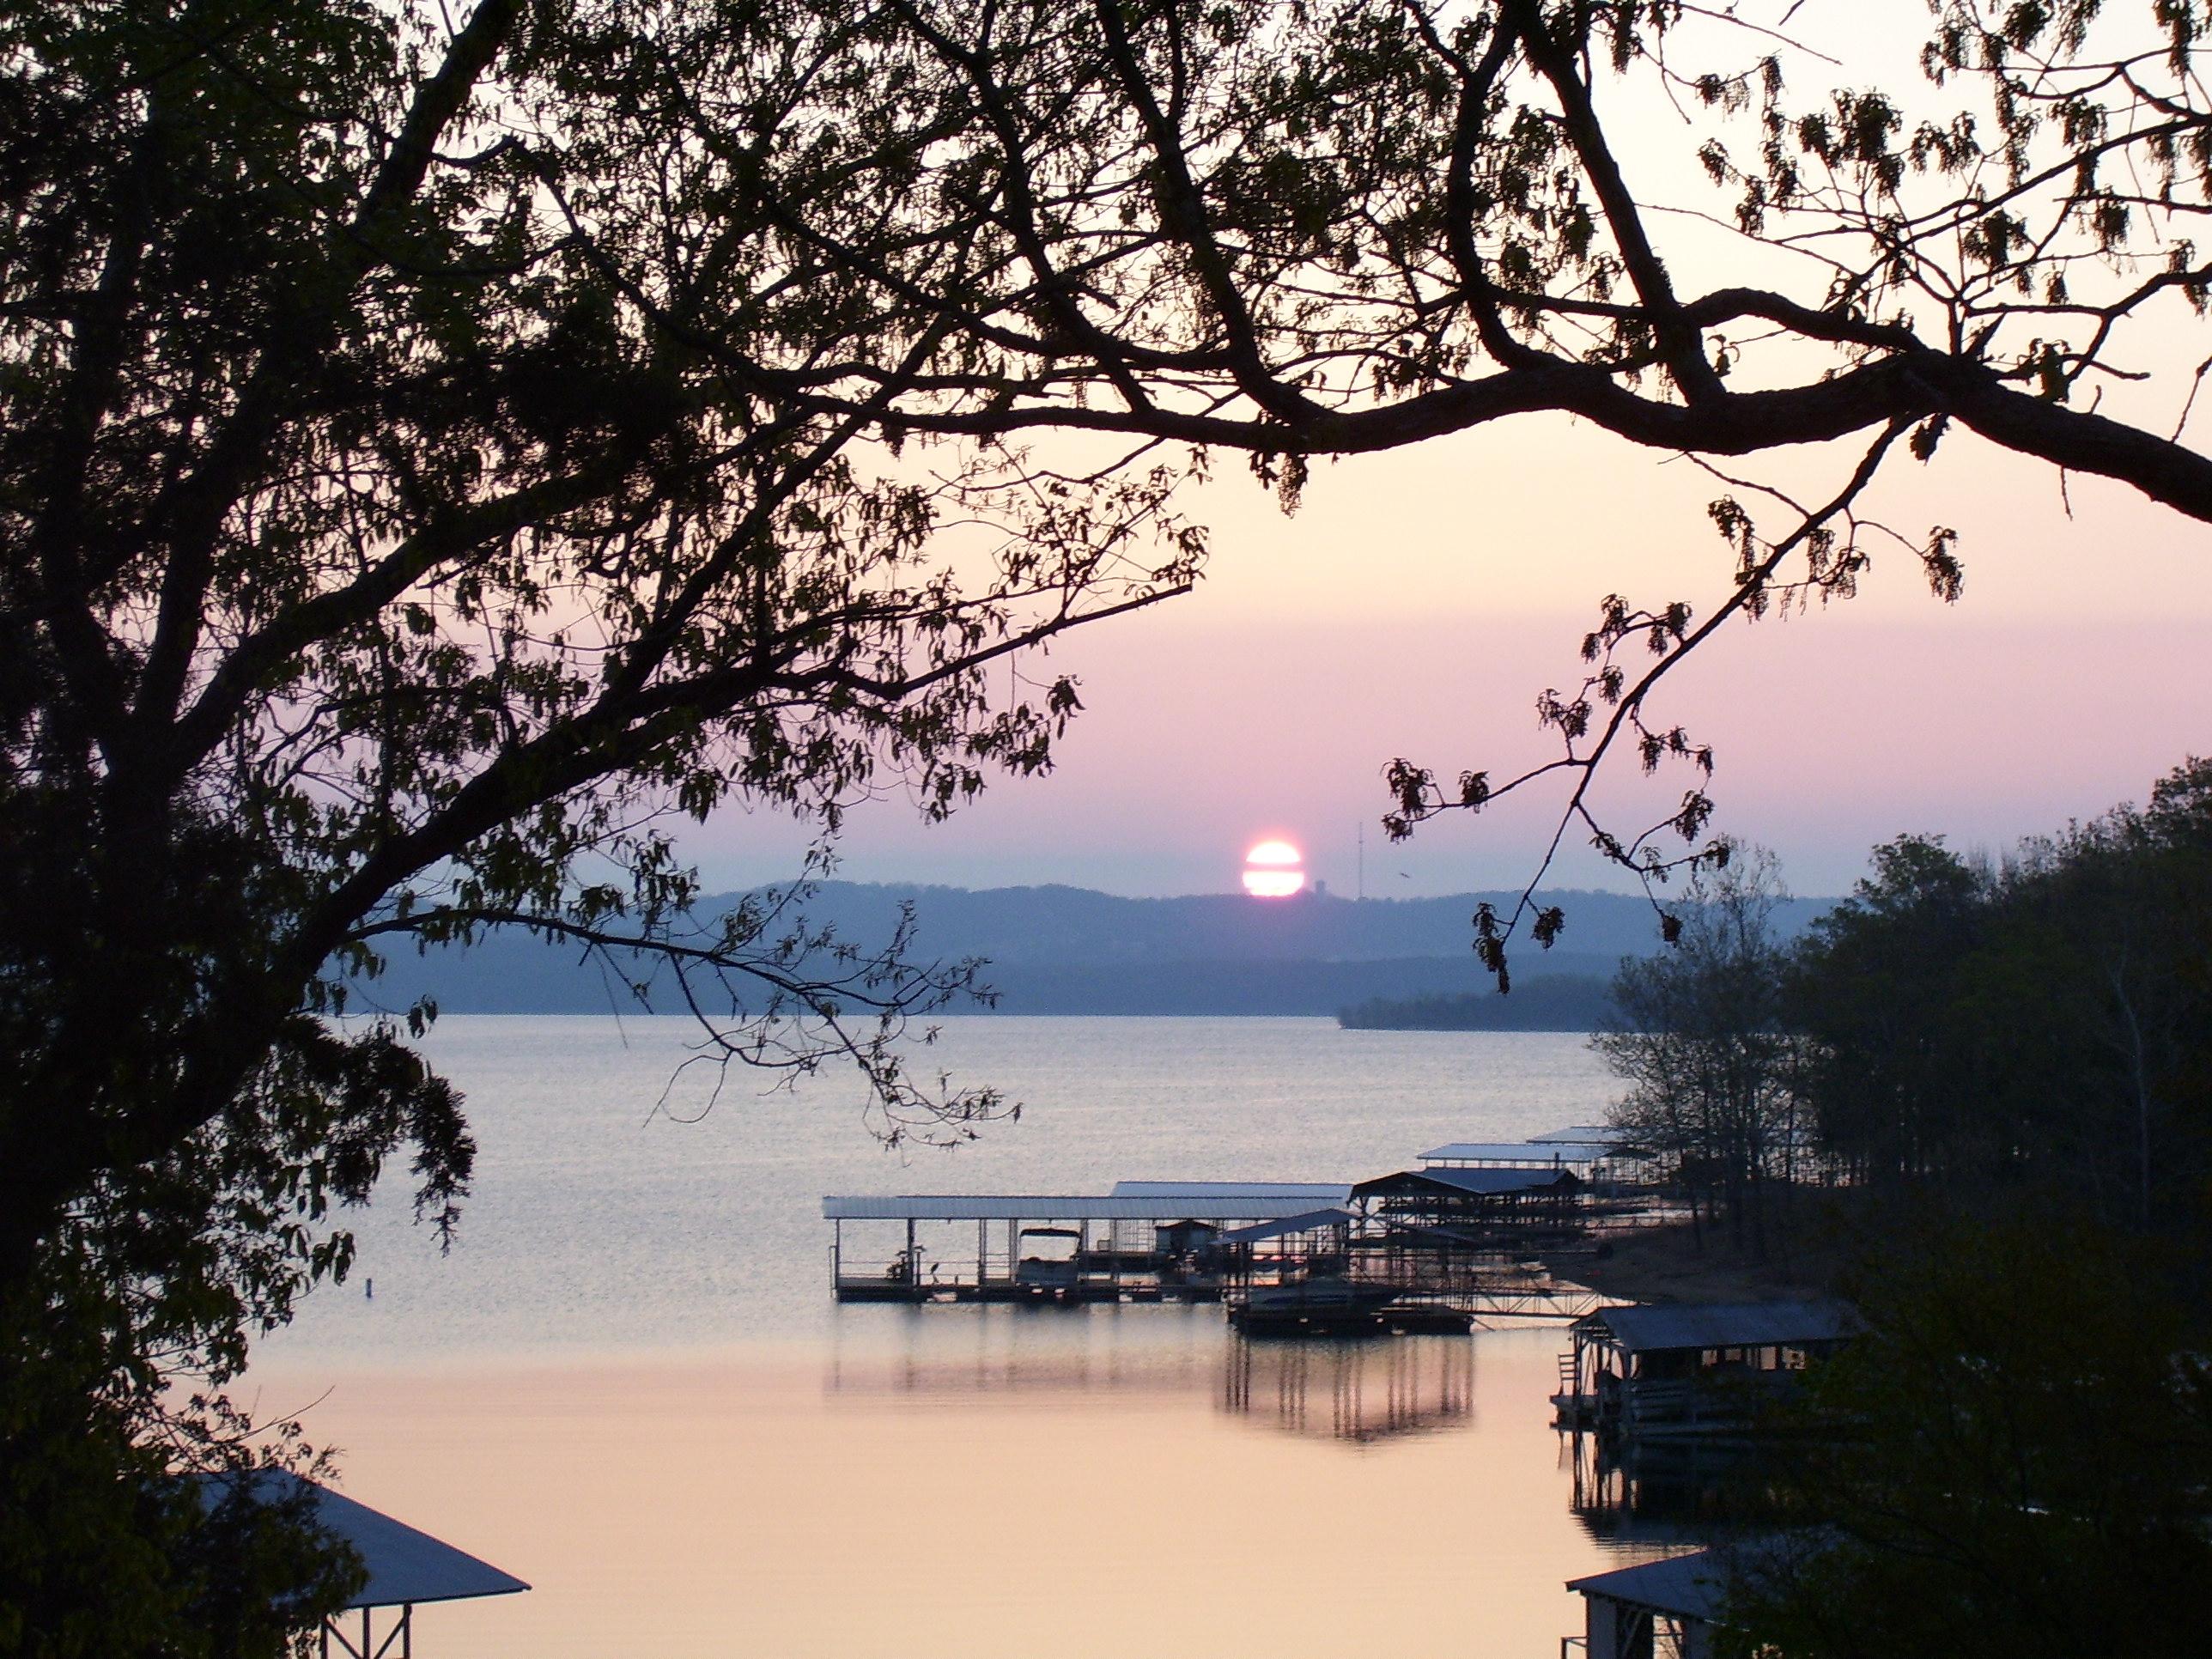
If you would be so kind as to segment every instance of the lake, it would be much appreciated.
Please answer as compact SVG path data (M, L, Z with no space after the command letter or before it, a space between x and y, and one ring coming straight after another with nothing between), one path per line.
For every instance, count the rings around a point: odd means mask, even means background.
M341 1448L343 1489L532 1582L529 1595L421 1609L416 1639L425 1655L1122 1656L1133 1645L1302 1654L1359 1645L1408 1655L1552 1655L1581 1618L1562 1581L1632 1559L1598 1541L1572 1513L1571 1455L1548 1419L1563 1334L1556 1326L1358 1342L1243 1342L1211 1307L836 1306L830 1297L825 1192L1102 1191L1121 1178L1349 1181L1413 1164L1421 1149L1452 1139L1507 1140L1601 1117L1613 1085L1577 1035L1348 1031L1315 1019L951 1018L920 1064L1000 1087L1025 1109L956 1152L884 1152L868 1136L861 1090L830 1070L785 1093L733 1073L715 1097L686 1019L447 1018L424 1047L466 1094L481 1148L476 1188L451 1255L409 1222L402 1181L356 1221L362 1252L351 1281L309 1297L294 1327L265 1342L246 1387L264 1414L303 1409L309 1439Z

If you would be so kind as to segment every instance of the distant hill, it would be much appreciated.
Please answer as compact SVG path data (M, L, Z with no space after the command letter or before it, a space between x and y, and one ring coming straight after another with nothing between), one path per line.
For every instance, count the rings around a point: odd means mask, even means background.
M1560 975L1602 981L1622 957L1657 948L1657 927L1650 905L1639 896L1562 890L1541 896L1568 915L1561 945L1547 953L1527 945L1515 952L1515 996L1496 998L1473 958L1471 915L1484 900L1505 909L1515 895L1474 893L1443 898L1352 900L1322 890L1267 902L1233 894L1130 899L1063 885L985 890L826 882L805 906L810 921L834 926L840 938L864 947L887 939L904 901L916 907L916 953L931 959L984 958L1005 1014L1335 1014L1357 1004L1460 996L1515 1004L1540 981ZM396 1008L427 994L446 1012L525 1013L636 1012L637 1002L574 947L501 933L470 950L392 951L386 975L361 989L373 1004ZM1801 900L1784 908L1778 920L1792 933L1828 908L1826 901ZM740 896L723 894L701 902L701 915L718 916ZM672 987L651 1005L659 1012L684 1011Z

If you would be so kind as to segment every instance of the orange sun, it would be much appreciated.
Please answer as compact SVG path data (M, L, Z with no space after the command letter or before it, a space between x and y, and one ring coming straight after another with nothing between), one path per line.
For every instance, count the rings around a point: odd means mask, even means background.
M1282 839L1267 839L1252 847L1247 854L1241 882L1247 894L1258 898L1279 899L1292 896L1302 890L1305 881L1302 855L1295 846Z

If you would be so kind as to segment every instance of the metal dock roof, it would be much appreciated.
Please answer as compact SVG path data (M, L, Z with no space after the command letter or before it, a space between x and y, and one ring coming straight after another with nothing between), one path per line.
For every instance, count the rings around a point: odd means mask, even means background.
M1624 1352L1642 1352L1794 1345L1797 1343L1839 1340L1856 1334L1864 1328L1855 1310L1842 1301L1815 1298L1730 1304L1661 1304L1606 1308L1587 1316L1584 1323L1603 1328Z
M1297 1233L1350 1224L1357 1218L1348 1211L1333 1207L1289 1216L1223 1232L1213 1242L1218 1244L1248 1244Z
M1717 1550L1700 1550L1566 1582L1566 1589L1589 1596L1598 1596L1677 1617L1717 1623L1727 1601L1729 1563Z
M1300 1198L1341 1204L1350 1194L1350 1183L1273 1182L1252 1182L1200 1181L1178 1182L1127 1180L1115 1182L1109 1195L1115 1197L1221 1197L1256 1199Z
M348 1543L360 1554L368 1573L365 1587L343 1606L348 1609L376 1608L510 1594L530 1590L530 1584L387 1515L287 1471L267 1468L247 1477L198 1475L201 1503L211 1510L220 1504L235 1479L251 1479L255 1498L264 1504L283 1502L305 1486L313 1494L317 1523Z
M1623 1131L1604 1125L1572 1126L1541 1135L1529 1137L1531 1141L1540 1144L1558 1142L1588 1143L1613 1146L1626 1143L1630 1139Z
M1172 1220L1265 1221L1312 1210L1316 1197L1346 1196L1349 1188L1331 1188L1269 1197L1190 1192L1187 1188L1154 1195L987 1194L824 1195L823 1218L834 1220Z
M1355 1197L1364 1197L1395 1188L1398 1192L1418 1189L1417 1183L1426 1182L1474 1195L1488 1196L1565 1187L1569 1191L1581 1184L1570 1170L1547 1165L1529 1168L1434 1168L1398 1172L1359 1183L1352 1189Z
M1554 1141L1510 1143L1453 1143L1419 1153L1424 1162L1456 1160L1522 1165L1525 1167L1549 1167L1555 1164L1597 1162L1613 1157L1615 1149L1611 1143Z

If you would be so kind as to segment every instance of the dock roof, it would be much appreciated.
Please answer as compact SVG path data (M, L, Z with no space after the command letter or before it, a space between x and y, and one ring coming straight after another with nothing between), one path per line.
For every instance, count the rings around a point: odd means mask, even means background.
M1508 1143L1451 1143L1418 1154L1424 1162L1457 1160L1546 1168L1559 1164L1594 1163L1613 1157L1615 1148L1609 1143L1556 1141Z
M1213 1241L1218 1244L1253 1243L1291 1234L1350 1224L1356 1218L1351 1212L1340 1208L1331 1207L1304 1212L1223 1232Z
M1841 1301L1817 1298L1730 1304L1662 1304L1605 1308L1585 1316L1584 1324L1604 1329L1620 1348L1632 1353L1779 1346L1838 1340L1857 1334L1863 1327L1855 1310Z
M1303 1193L1274 1196L1253 1196L1226 1193L1193 1193L1186 1189L1155 1195L971 1194L824 1195L823 1218L834 1220L1156 1220L1267 1221L1313 1209L1316 1196L1348 1195L1347 1188L1330 1188L1320 1194Z
M1419 1191L1422 1187L1440 1188L1474 1196L1492 1196L1523 1192L1572 1189L1582 1184L1571 1171L1549 1165L1532 1168L1433 1168L1399 1172L1358 1183L1351 1190L1354 1197L1396 1196Z
M356 1500L283 1470L266 1469L247 1476L204 1475L197 1477L202 1504L211 1510L220 1504L236 1480L250 1480L255 1501L267 1505L287 1501L304 1487L312 1495L316 1523L350 1545L360 1554L368 1576L363 1589L343 1605L346 1608L375 1608L510 1594L530 1590L530 1584L434 1537Z
M1679 1618L1692 1619L1710 1624L1718 1622L1727 1601L1729 1562L1717 1551L1700 1550L1569 1581L1566 1589L1589 1596L1598 1596Z

